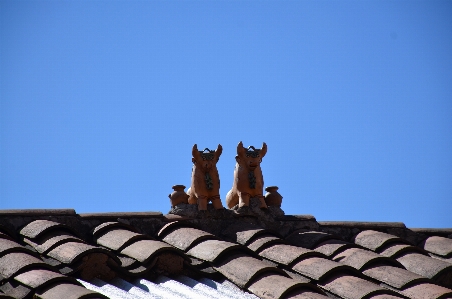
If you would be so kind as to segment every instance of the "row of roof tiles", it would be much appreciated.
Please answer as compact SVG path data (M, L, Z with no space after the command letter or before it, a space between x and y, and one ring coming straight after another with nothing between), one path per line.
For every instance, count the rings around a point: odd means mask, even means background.
M300 230L293 232L284 238L276 232L242 221L215 235L195 227L186 221L171 222L162 227L156 235L142 234L133 226L118 222L102 222L92 229L91 238L83 238L69 226L50 220L35 220L20 229L18 238L14 239L7 229L3 229L0 235L0 291L11 298L61 298L61 294L73 294L71 298L106 298L102 294L94 291L102 291L99 282L112 281L122 285L138 279L161 280L163 275L178 275L185 274L193 278L206 277L229 280L242 289L263 298L323 298L330 297L354 299L363 298L452 298L452 239L432 235L416 246L397 236L373 230L365 230L356 235L353 242L348 242L339 236L317 231Z

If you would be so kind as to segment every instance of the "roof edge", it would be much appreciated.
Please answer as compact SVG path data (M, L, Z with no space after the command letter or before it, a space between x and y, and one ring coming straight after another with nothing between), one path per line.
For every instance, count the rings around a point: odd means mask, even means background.
M77 215L74 209L9 209L7 210L0 210L0 217L3 216L56 216Z
M320 226L340 227L357 228L363 228L367 229L374 228L406 228L405 224L402 222L374 222L352 221L319 221Z
M96 213L83 213L79 214L80 217L86 219L98 218L99 219L115 219L119 217L120 218L150 218L148 217L155 218L163 218L163 214L160 212L154 212L150 211L148 212L118 212Z

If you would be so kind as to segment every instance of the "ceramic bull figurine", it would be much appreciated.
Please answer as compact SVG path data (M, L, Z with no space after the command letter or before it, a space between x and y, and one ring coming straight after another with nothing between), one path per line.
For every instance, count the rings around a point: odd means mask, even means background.
M207 205L209 201L211 201L215 209L222 209L223 207L219 194L220 182L218 171L216 165L222 152L222 146L219 144L216 150L210 150L207 148L202 151L198 151L196 143L193 147L192 152L193 157L192 159L193 163L191 183L191 187L186 191L189 196L188 201L189 204L198 204L198 210L207 210Z
M240 142L237 147L237 152L236 161L237 161L234 172L234 179L232 188L227 195L226 200L228 208L232 208L238 204L240 208L244 206L249 206L249 202L250 198L259 198L261 208L267 208L263 194L263 188L264 184L262 172L260 164L267 151L267 144L264 142L261 149L256 149L252 146L248 147L248 149L244 148L242 142Z

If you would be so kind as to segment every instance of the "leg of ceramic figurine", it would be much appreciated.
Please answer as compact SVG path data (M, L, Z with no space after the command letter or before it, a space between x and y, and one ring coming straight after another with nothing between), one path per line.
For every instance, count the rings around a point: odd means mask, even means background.
M239 192L239 208L245 206L249 206L249 204L250 194L242 192Z
M223 209L223 207L220 197L220 195L218 195L211 198L211 200L212 204L215 210L216 209Z
M260 203L260 208L262 209L266 209L268 208L266 203L265 201L265 197L261 195L259 196L258 196Z
M198 195L198 209L199 211L203 210L207 210L207 197L205 196L200 195L199 197Z

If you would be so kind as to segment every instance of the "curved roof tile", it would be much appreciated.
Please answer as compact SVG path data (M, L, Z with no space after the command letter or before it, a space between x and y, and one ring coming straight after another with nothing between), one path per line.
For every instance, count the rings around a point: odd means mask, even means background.
M363 271L364 274L374 279L384 283L393 287L399 289L405 288L406 286L421 282L429 282L429 280L424 277L404 269L391 266L377 266Z
M402 265L396 261L390 258L382 256L374 252L358 248L350 248L340 253L333 257L333 260L349 265L358 270L361 270L373 263L377 262L382 263L388 265L394 265L402 268Z
M410 298L417 299L435 299L448 298L452 297L452 290L437 285L424 283L424 284L415 285L407 288L401 292L401 293Z
M168 243L175 247L185 251L193 245L197 243L202 240L217 239L215 236L207 232L193 228L187 227L181 227L175 229L167 234L162 240Z
M77 279L67 276L61 274L56 272L42 269L33 269L18 275L14 277L15 280L33 289L39 288L51 283L63 281L69 282L74 284L78 284Z
M21 229L20 234L31 239L37 238L38 237L44 233L57 228L64 230L67 230L76 235L76 232L71 228L69 226L52 221L46 220L36 220L31 222Z
M447 284L448 287L452 287L452 279L449 278L452 277L452 264L427 256L415 253L409 253L404 255L397 258L398 261L408 270L415 273L432 279L437 281L441 281ZM442 281L444 277L445 281Z
M389 234L377 231L371 230L366 230L359 233L355 238L355 243L366 248L376 251L381 247L391 242L396 242L408 243L400 238Z
M22 252L34 255L36 254L29 249L25 247L24 247L17 243L11 240L7 239L0 239L0 256L13 252Z
M234 243L224 241L216 240L206 240L191 248L186 253L197 258L208 261L213 262L226 252L234 250L247 250L247 248L241 246Z
M4 277L4 278L8 278L17 274L21 271L32 268L52 269L52 267L41 260L35 257L25 253L19 252L12 252L0 257L0 275Z
M84 243L74 242L71 241L60 245L49 251L47 255L63 263L67 264L71 264L77 261L86 255L93 252L102 253L112 257L114 256L106 250L102 248L89 245Z
M32 246L35 250L41 254L44 254L56 247L64 243L71 242L75 242L84 243L84 241L79 238L63 232L50 232L49 234L45 234L44 238L41 237L40 243L37 243L27 238L24 238L24 242Z
M281 275L286 276L285 272L262 261L252 257L239 253L237 254L230 255L215 264L214 269L222 274L237 285L244 288L248 285L253 278L262 273L266 272L270 272L281 273Z
M330 257L331 256L336 254L349 248L353 248L357 247L353 244L345 241L333 239L331 239L318 244L317 246L314 250L323 254Z
M332 276L325 281L318 284L323 288L328 291L334 294L343 298L352 299L358 299L367 298L372 295L385 294L397 296L396 293L386 290L375 284L363 279L357 277L346 275L342 275L338 274Z
M379 254L388 257L396 258L399 255L406 253L419 253L425 255L427 254L424 250L418 247L410 245L402 244L391 244L379 252Z
M293 245L305 248L311 249L315 248L318 244L327 240L334 239L341 239L339 238L327 233L315 231L306 232L304 231L296 231L291 234L284 239L288 242Z
M137 260L143 263L147 263L151 258L160 253L166 251L173 252L177 254L181 253L175 248L165 243L160 241L150 240L140 240L128 246L121 251L121 253Z
M248 288L251 292L264 299L284 298L286 294L287 294L297 289L300 289L306 291L312 291L311 287L310 289L311 284L301 283L293 279L279 275L271 273L267 273L255 278L250 284ZM326 296L319 298L327 298ZM267 286L273 286L270 288Z
M321 280L326 276L331 274L334 272L342 271L351 273L355 273L359 275L357 271L353 268L347 265L344 265L324 258L312 257L313 258L308 258L296 263L292 267L293 270L299 273L315 280Z
M258 252L267 247L274 244L284 244L283 240L277 237L271 235L265 234L266 235L259 236L246 246L250 249L256 252Z
M124 223L118 222L105 222L95 227L92 234L93 234L94 238L98 238L99 236L107 231L118 228L120 228L135 232L137 232L137 230L132 226L128 225Z
M259 253L259 255L268 259L284 265L289 265L301 258L312 257L324 257L321 253L307 249L290 245L281 244L277 244L265 249Z
M136 241L140 240L149 239L153 239L149 236L145 235L136 233L128 230L120 229L115 229L106 232L97 238L96 242L97 244L108 248L115 251L119 251L128 245Z
M442 237L438 236L433 236L428 238L423 242L422 247L426 250L432 253L436 254L440 256L447 257L452 256L452 239Z

